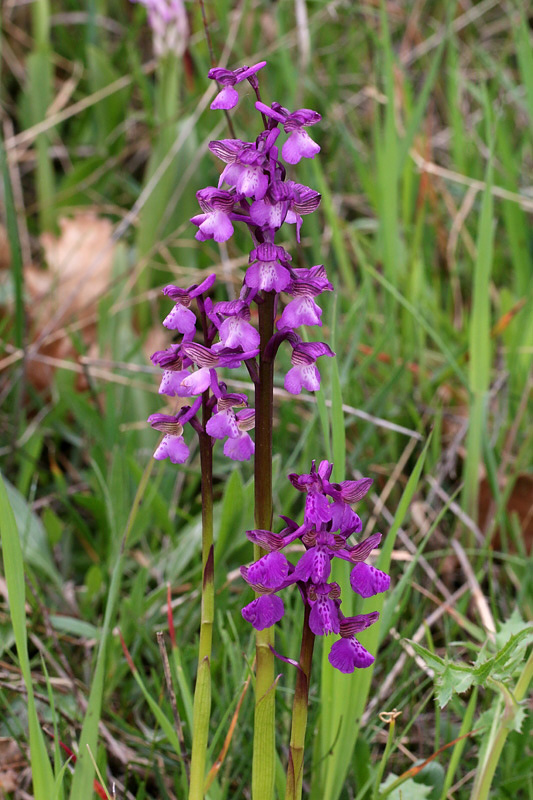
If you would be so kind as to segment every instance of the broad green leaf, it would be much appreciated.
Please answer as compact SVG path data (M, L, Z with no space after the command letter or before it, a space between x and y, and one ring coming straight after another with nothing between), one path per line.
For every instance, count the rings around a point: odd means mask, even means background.
M0 475L0 531L5 579L7 585L10 613L21 671L27 694L27 708L33 788L35 800L50 800L54 795L54 779L36 707L33 689L33 682L27 646L26 619L25 612L26 602L23 557L19 533L16 521L3 480Z
M383 791L393 784L399 777L393 773L390 773L380 787L381 793L379 797L386 796L388 800L424 800L430 796L431 788L432 787L417 783L411 778L407 779L391 792L384 795Z
M20 537L22 552L24 560L37 571L42 573L58 587L62 586L62 580L53 562L48 542L46 531L40 519L33 511L27 501L13 485L4 478L4 484L11 508L15 518Z

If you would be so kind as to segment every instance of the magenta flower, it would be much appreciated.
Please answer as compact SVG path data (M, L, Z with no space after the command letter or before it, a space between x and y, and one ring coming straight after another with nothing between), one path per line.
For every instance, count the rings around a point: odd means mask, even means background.
M254 409L244 409L236 413L236 417L238 432L238 436L233 438L227 438L223 449L224 455L234 460L241 461L246 461L250 459L255 450L254 443L247 431L255 427L255 413Z
M340 589L339 585L335 583L329 584L320 582L317 586L311 583L307 591L308 600L311 606L311 611L309 620L309 624L311 629L315 635L327 635L330 633L339 633L340 629L340 615L339 611L340 605Z
M250 208L250 216L254 224L264 229L278 230L284 222L291 224L296 224L297 241L300 242L300 230L303 222L302 215L313 213L318 208L321 198L320 194L306 186L290 181L272 180L264 198L253 202Z
M214 110L230 110L236 106L239 98L238 93L233 87L242 81L247 80L256 88L258 84L255 74L266 65L267 62L263 61L256 64L251 67L243 66L235 70L230 70L218 67L210 69L208 73L208 78L215 80L224 87L219 92L209 107Z
M284 605L282 600L276 595L264 595L259 597L243 608L241 612L244 619L253 625L256 630L262 630L270 627L280 620L284 614Z
M198 191L196 195L201 208L204 213L192 217L190 221L200 228L194 237L199 241L205 241L212 239L219 243L227 241L233 234L234 230L231 218L235 201L235 195L230 192L213 187L207 187Z
M241 567L241 574L246 581L258 591L267 590L271 589L276 590L283 584L288 576L289 568L289 564L285 556L281 552L275 551L264 556L248 567Z
M322 311L314 299L325 290L329 290L333 288L325 276L325 270L321 264L308 270L298 268L293 270L296 276L286 288L286 292L296 297L285 308L280 319L277 324L278 330L293 330L302 325L322 325L321 319Z
M331 665L342 673L349 674L354 672L356 668L365 668L371 665L375 660L373 656L359 643L355 637L351 636L346 638L342 638L332 645L328 658Z
M255 105L258 110L277 123L281 123L289 136L282 148L282 156L287 163L295 165L303 158L313 158L320 151L320 147L311 138L305 129L319 122L322 118L319 113L309 109L300 109L292 113L277 103L273 103L270 108L258 100Z
M299 342L293 349L291 357L292 368L288 372L285 377L284 385L286 390L293 394L299 394L303 387L310 391L318 391L320 388L320 374L316 364L317 358L324 355L332 358L335 354L327 344L320 342Z
M285 251L283 247L272 244L264 243L251 251L250 256L251 266L247 269L245 277L245 284L257 291L274 291L278 293L284 290L290 283L291 279L288 267L291 259L290 255Z
M173 330L177 330L188 337L192 337L195 333L196 317L194 313L190 310L190 306L193 299L200 296L211 288L217 276L213 273L207 277L204 281L199 284L194 284L185 290L171 284L163 287L163 294L174 300L176 304L172 310L163 321L163 325L169 329Z
M350 573L350 583L352 590L364 598L368 598L388 590L390 586L390 577L385 573L378 569L363 562L358 562Z
M218 325L218 331L222 345L227 348L242 348L243 351L251 351L258 348L260 339L258 331L250 324L250 306L244 301L240 299L232 301L216 303L213 309L214 315L221 317L227 317L223 322Z
M227 164L219 179L219 187L225 182L235 187L238 194L244 197L253 197L257 200L263 198L269 186L269 179L264 170L268 167L271 148L280 131L271 131L267 138L263 138L260 149L255 144L245 143L240 140L228 139L210 142L209 149L218 157Z
M288 517L283 517L287 527L279 534L260 529L247 531L248 538L268 551L266 555L248 567L241 568L242 575L255 591L273 598L278 592L294 583L298 584L303 600L310 606L309 627L315 635L341 634L341 640L333 645L329 657L330 663L340 671L347 672L370 665L374 660L353 635L374 623L380 615L376 612L345 618L341 611L341 591L338 583L328 583L331 571L331 560L336 557L353 564L350 585L355 592L365 597L370 597L389 589L390 577L379 570L362 562L382 538L378 533L355 545L348 545L347 540L353 533L362 529L361 521L348 504L354 498L361 499L368 490L371 480L365 479L331 484L332 464L323 460L317 468L314 461L309 474L289 474L290 481L297 490L306 493L304 523L300 526ZM252 625L266 627L282 618L281 607L275 603L280 615L255 613L256 606L242 614ZM293 567L280 551L299 538L307 550Z

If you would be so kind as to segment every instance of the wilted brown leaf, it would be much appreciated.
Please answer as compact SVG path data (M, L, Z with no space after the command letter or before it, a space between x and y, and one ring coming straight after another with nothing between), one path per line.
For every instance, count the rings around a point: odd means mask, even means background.
M16 791L18 784L18 774L20 770L26 763L16 742L12 738L2 737L0 740L0 800L4 800L9 793Z
M42 355L55 359L76 359L76 352L67 333L61 330L67 323L87 320L96 313L98 300L106 293L110 284L115 247L112 241L112 223L106 218L99 217L91 212L84 212L72 218L59 219L60 235L45 233L40 237L48 269L41 269L31 265L25 267L25 281L29 302L26 310L33 340L39 337L44 328L53 320L56 334L50 342L45 341L40 347L38 353L28 360L28 378L37 390L43 391L49 386L55 369L54 365L45 362ZM82 326L82 335L87 346L94 344L96 325L91 323ZM86 384L82 376L80 387Z
M11 260L11 255L7 232L4 226L0 224L0 270L5 270L9 269Z
M508 514L517 514L526 551L531 554L533 547L533 474L523 473L517 477L507 503L506 508ZM480 528L484 528L487 521L487 515L494 507L492 493L487 479L483 478L480 484L479 500L478 504ZM493 540L494 547L500 547L500 532L496 530ZM514 549L511 542L509 548Z
M112 242L112 223L106 218L99 217L91 212L85 212L73 218L63 218L59 220L60 233L58 237L49 233L43 233L41 238L45 259L48 266L49 290L46 299L47 310L55 313L61 308L61 320L84 317L94 312L98 300L105 292L109 285L115 248Z

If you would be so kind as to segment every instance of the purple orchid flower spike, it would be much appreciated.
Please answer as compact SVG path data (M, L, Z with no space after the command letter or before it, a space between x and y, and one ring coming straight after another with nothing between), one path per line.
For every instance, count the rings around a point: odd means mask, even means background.
M251 315L249 305L241 299L230 301L216 303L213 309L215 315L223 317L227 317L219 326L218 330L221 342L224 347L231 348L242 348L243 351L250 351L259 348L260 337L258 332L250 323Z
M228 185L235 186L237 193L244 197L253 197L257 200L263 198L269 186L269 179L265 171L269 164L270 149L274 146L279 130L272 130L260 142L259 146L233 139L228 139L210 142L209 149L219 158L227 164L222 173L219 180L219 188L225 181Z
M278 230L284 222L291 224L296 224L297 241L300 242L300 231L303 221L301 216L312 213L318 208L321 198L320 194L306 186L290 181L276 180L272 181L264 198L253 202L250 208L250 217L254 223L263 229L268 229L274 231Z
M317 287L316 283L309 281L301 281L297 280L290 283L286 291L292 295L295 299L288 303L277 323L278 330L294 330L302 325L311 326L322 326L321 315L322 317L322 310L315 301L314 298L322 293L322 289Z
M329 584L322 582L317 585L311 584L307 590L307 597L311 607L309 622L310 627L315 635L326 635L330 633L340 633L340 586L336 583Z
M259 590L267 589L276 590L285 583L289 573L289 564L285 555L278 551L274 551L262 557L248 567L241 567L241 573L246 582L255 587L259 587Z
M384 572L376 568L361 561L355 565L350 575L350 583L352 590L362 597L367 598L371 597L388 590L390 587L390 577Z
M184 406L175 416L158 413L152 414L147 420L153 428L164 433L165 435L158 446L154 454L154 459L161 460L168 458L174 464L184 463L187 459L189 455L189 450L183 438L183 430L185 424L191 421L201 406L201 400L200 398L191 406Z
M233 234L234 230L231 218L236 198L234 193L214 187L207 187L198 191L196 195L201 208L204 213L192 217L190 221L199 227L195 237L198 241L205 241L212 239L219 243L227 241Z
M288 164L295 165L303 158L313 158L320 150L320 146L313 141L305 129L321 121L321 115L317 112L310 109L300 109L291 113L276 102L270 107L258 100L255 105L258 110L277 123L281 123L289 136L282 148L282 157Z
M284 614L284 605L282 600L276 594L264 595L257 598L249 604L242 608L241 613L244 619L250 623L256 630L260 631L270 627L281 620Z
M172 310L163 321L163 325L169 329L178 331L186 336L193 336L195 332L196 320L196 316L190 309L192 299L198 297L209 290L213 285L217 276L213 273L198 285L194 284L185 290L171 284L163 287L163 294L174 300L176 304Z
M227 437L234 438L239 438L241 434L238 424L238 420L234 408L241 408L247 405L247 397L243 394L222 394L217 400L217 411L209 420L206 426L206 432L215 439L223 439Z
M335 354L328 345L322 342L300 342L294 346L291 357L292 368L288 372L285 377L284 385L286 390L292 394L299 394L303 387L310 391L318 391L320 388L320 374L315 361L322 356L334 357Z
M161 351L156 351L151 357L152 363L164 369L159 389L159 394L170 396L187 396L186 392L182 390L181 383L191 373L186 367L193 363L187 358L182 358L181 353L181 344L173 344L168 349Z
M289 269L291 257L282 247L273 244L263 243L251 251L250 256L251 265L247 270L245 277L245 284L257 291L274 291L278 293L282 291L290 284L291 280Z
M238 436L234 438L228 438L224 446L223 451L225 455L233 460L240 461L246 461L250 459L254 452L255 448L254 443L247 431L255 428L255 410L246 408L241 411L237 412L236 417L238 432Z
M166 433L154 453L154 458L158 460L163 460L167 458L174 464L184 463L189 458L189 449L184 440L183 435L183 427L176 417L163 414L153 414L147 419L152 428Z
M223 86L222 90L219 92L209 107L214 110L229 110L233 108L237 105L239 97L238 93L234 88L235 85L245 80L249 81L254 89L259 85L255 74L266 65L267 61L263 61L256 64L251 67L243 66L235 70L230 70L219 67L210 69L208 73L208 78L216 81Z

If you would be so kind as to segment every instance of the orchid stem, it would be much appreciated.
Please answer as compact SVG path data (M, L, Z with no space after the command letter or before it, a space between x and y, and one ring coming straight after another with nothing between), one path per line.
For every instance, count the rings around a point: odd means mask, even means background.
M259 382L256 387L256 437L254 475L255 493L255 524L258 529L271 529L272 519L272 437L273 415L273 360L265 356L266 347L272 337L274 328L274 309L275 293L263 292L263 302L258 305L260 342L259 365ZM272 800L275 774L275 705L274 656L271 649L274 643L274 632L272 627L256 633L256 675L255 698L254 735L252 775L252 800ZM254 544L254 560L259 559L266 551Z
M493 779L507 738L512 729L512 722L520 707L519 704L524 700L533 677L533 653L531 653L524 667L513 693L508 692L508 697L505 698L505 708L496 724L494 735L489 738L489 745L484 759L478 768L471 795L469 800L488 800Z
M299 667L296 682L293 704L292 720L285 800L301 800L302 792L304 757L305 736L307 724L310 677L315 637L309 626L310 606L306 602L301 645Z
M213 548L213 516L212 439L204 430L211 413L208 403L209 391L205 391L203 396L202 411L204 431L199 434L202 502L202 582L201 615L198 666L193 705L193 731L190 776L189 800L203 800L204 795L206 764L211 705L211 673L210 668L214 614L214 571Z

